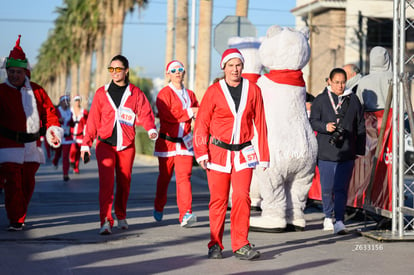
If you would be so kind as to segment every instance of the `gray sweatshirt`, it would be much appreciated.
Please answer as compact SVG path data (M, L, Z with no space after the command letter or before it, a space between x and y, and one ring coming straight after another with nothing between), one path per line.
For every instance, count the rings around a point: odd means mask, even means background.
M369 74L361 78L358 85L357 94L360 100L364 107L365 111L375 111L379 110L384 109L389 87L393 78L391 58L390 55L386 49L382 47L377 46L371 49L370 56L370 67Z

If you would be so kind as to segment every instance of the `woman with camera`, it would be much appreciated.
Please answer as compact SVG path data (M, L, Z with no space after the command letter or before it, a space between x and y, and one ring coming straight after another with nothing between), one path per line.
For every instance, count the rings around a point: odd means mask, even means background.
M346 76L346 72L340 68L335 68L330 73L326 89L314 99L311 109L310 120L313 129L317 132L318 150L318 166L320 174L320 178L322 197L323 211L325 215L324 224L324 230L334 230L334 234L346 234L346 228L344 224L344 217L347 200L348 189L353 169L356 156L365 154L365 125L362 106L357 96L350 90L345 90ZM334 225L332 216L334 212L335 223Z

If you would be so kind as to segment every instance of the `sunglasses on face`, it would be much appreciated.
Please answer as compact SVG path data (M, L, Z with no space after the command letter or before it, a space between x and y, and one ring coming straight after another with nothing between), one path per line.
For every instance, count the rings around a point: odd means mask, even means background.
M184 72L184 68L180 68L176 69L174 68L175 69L171 69L169 72L173 74L177 72L178 70L179 73L183 73Z
M115 71L117 73L119 73L123 71L124 69L125 71L125 68L119 67L108 67L107 70L108 68L108 72L113 73Z

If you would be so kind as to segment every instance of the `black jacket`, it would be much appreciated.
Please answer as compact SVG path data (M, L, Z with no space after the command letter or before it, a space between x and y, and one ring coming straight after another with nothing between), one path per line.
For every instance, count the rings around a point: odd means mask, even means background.
M311 107L310 122L313 130L317 132L318 150L318 159L323 160L341 162L355 159L357 155L365 155L365 150L366 132L362 106L357 96L349 90L345 91L344 95L349 98L349 104L343 118L341 119L343 129L344 127L343 141L334 145L329 142L333 133L327 132L326 128L327 122L336 122L336 115L330 101L327 88L322 93L317 96L313 102ZM332 93L333 98L336 100L338 97ZM342 111L338 110L339 114Z

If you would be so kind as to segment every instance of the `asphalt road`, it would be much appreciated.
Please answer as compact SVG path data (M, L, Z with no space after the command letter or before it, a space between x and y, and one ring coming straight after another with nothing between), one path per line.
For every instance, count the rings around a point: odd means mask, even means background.
M241 261L232 256L230 242L229 211L224 234L224 260L208 260L207 255L207 244L209 240L208 206L209 194L204 172L196 167L192 178L193 188L193 210L199 220L193 228L181 228L178 221L178 212L175 200L175 182L171 181L168 200L163 222L155 222L152 216L156 179L158 174L157 163L154 158L137 156L133 171L131 192L128 205L128 222L130 226L128 230L119 230L114 228L112 236L99 236L98 178L96 162L92 155L92 161L86 165L81 164L80 175L70 174L71 180L67 182L62 181L61 167L57 170L49 163L42 165L37 175L37 185L30 205L25 229L20 232L9 232L4 229L8 226L4 206L4 195L0 194L0 274L217 274L411 274L414 243L407 241L380 242L374 239L362 236L360 232L374 232L375 223L354 218L347 221L347 226L351 231L348 235L336 236L329 232L322 231L323 214L317 204L306 209L307 226L305 232L273 233L250 232L249 239L262 254L261 258L255 261ZM260 215L258 211L251 215Z

